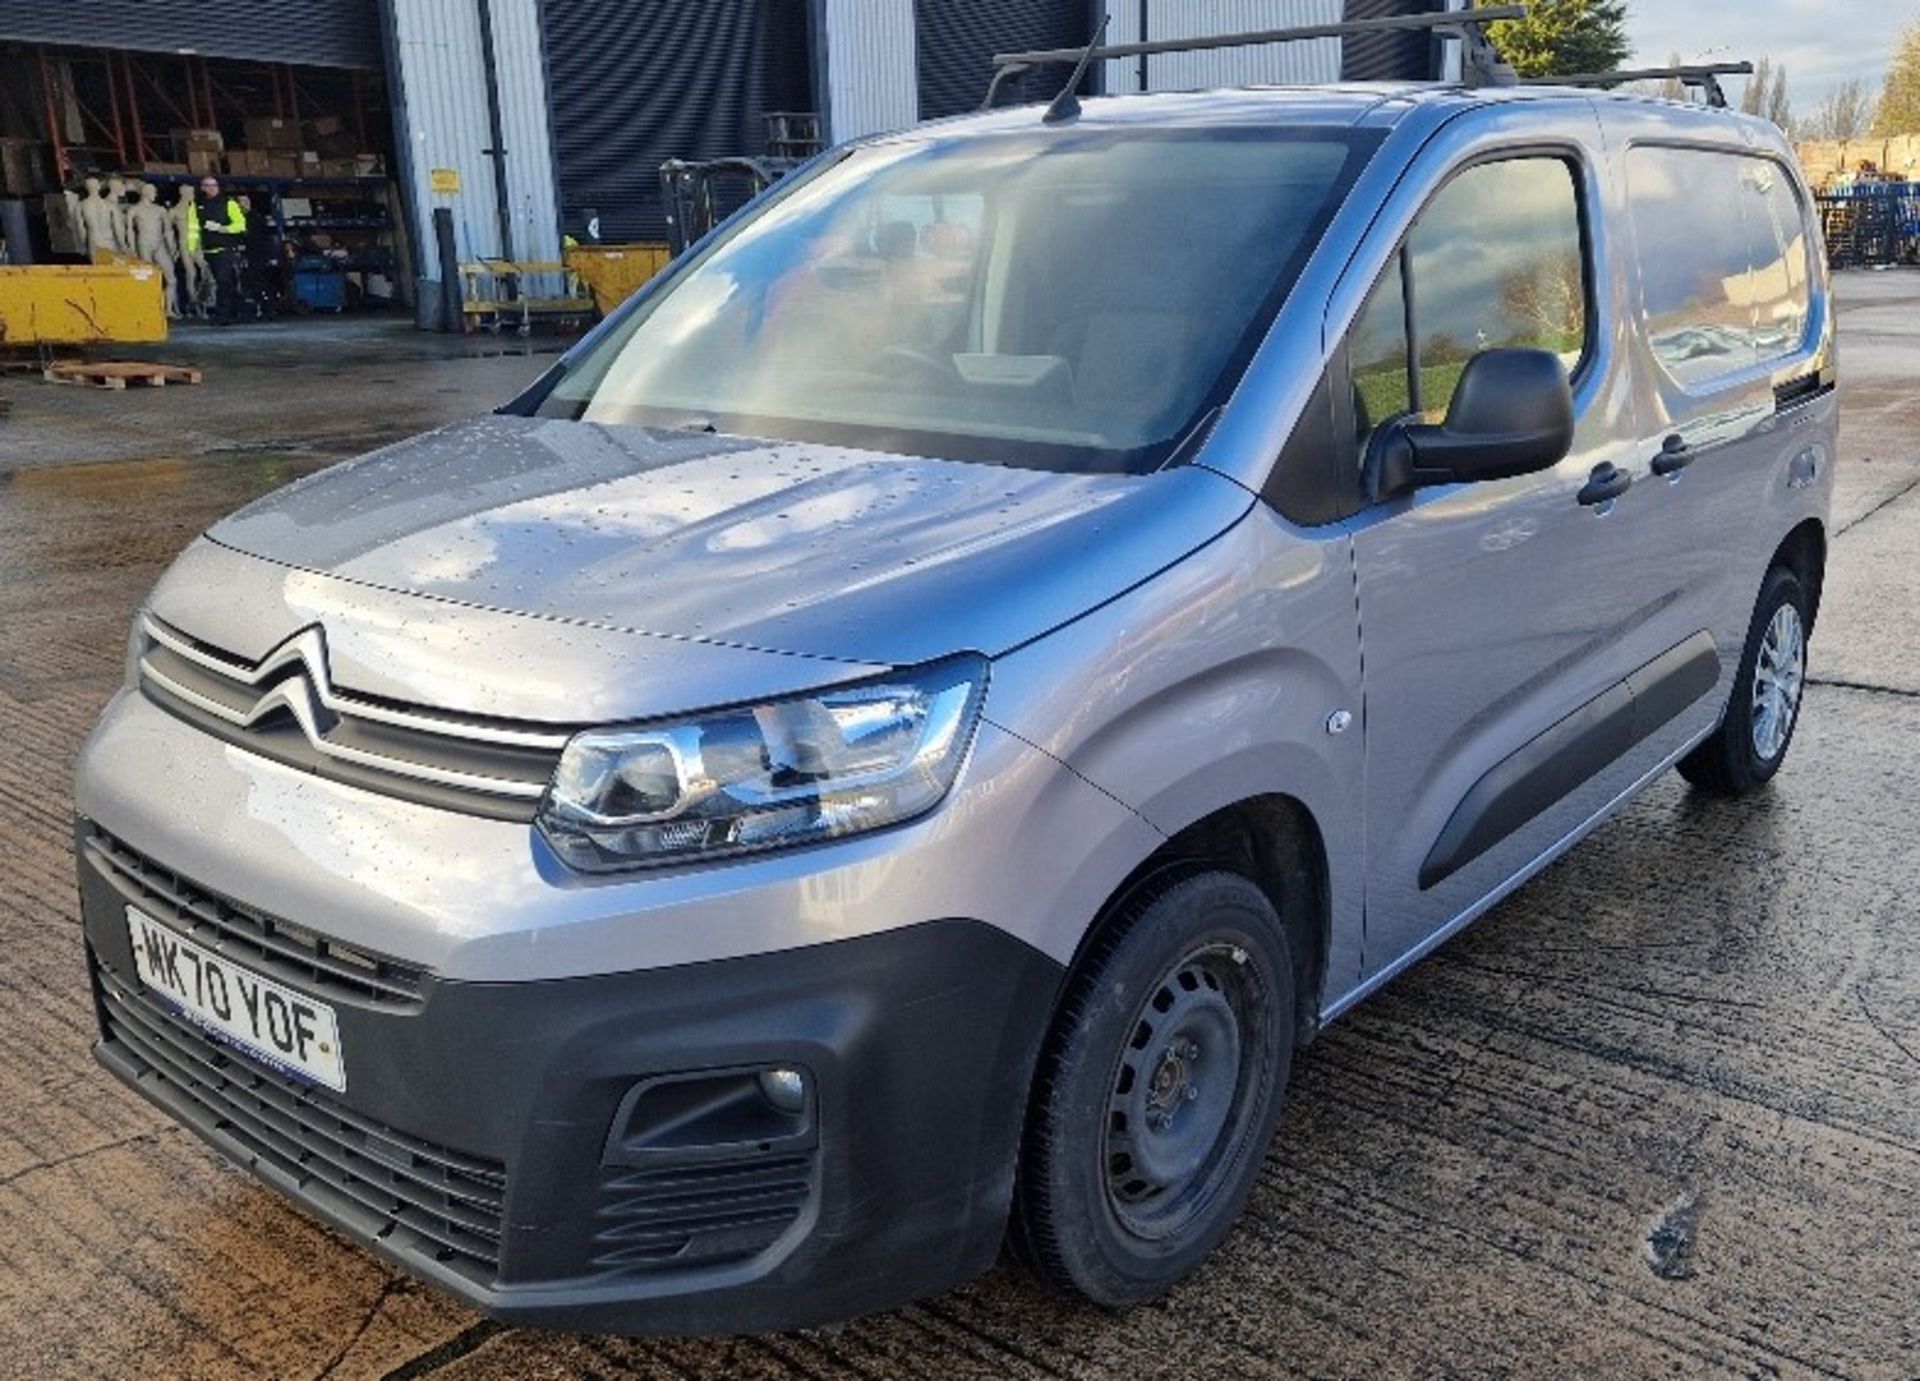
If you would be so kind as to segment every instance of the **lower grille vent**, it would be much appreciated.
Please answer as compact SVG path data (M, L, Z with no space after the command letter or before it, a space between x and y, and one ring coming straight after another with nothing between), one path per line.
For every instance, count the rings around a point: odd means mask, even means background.
M229 1051L122 982L95 961L107 1041L142 1067L141 1083L150 1079L200 1115L191 1119L241 1148L263 1177L298 1197L308 1198L364 1226L370 1234L457 1269L481 1284L491 1283L498 1270L506 1188L506 1166L414 1138L354 1112L325 1095Z
M606 1172L595 1242L595 1266L628 1270L710 1264L746 1258L767 1249L800 1217L812 1192L813 1156L804 1154L652 1171L626 1170Z

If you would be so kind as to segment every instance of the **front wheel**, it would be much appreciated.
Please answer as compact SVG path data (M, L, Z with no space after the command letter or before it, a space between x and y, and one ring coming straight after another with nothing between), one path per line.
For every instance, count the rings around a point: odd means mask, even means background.
M1737 796L1769 782L1784 761L1797 726L1806 677L1809 606L1804 585L1792 569L1778 566L1769 571L1757 604L1723 724L1678 764L1680 773L1696 788L1714 794Z
M1115 1307L1153 1299L1197 1267L1224 1237L1253 1189L1279 1113L1294 1044L1296 988L1284 929L1263 891L1230 871L1201 871L1147 886L1106 926L1065 1001L1038 1071L1014 1202L1014 1246L1043 1280L1098 1304Z

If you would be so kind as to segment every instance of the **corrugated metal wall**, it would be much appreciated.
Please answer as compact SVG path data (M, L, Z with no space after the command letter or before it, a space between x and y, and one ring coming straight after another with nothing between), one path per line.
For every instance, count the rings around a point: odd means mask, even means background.
M1359 81L1439 78L1440 40L1427 33L1357 35L1346 40L1342 79ZM1461 7L1443 0L1346 0L1346 18L1358 20L1436 11Z
M1167 91L1254 84L1309 84L1339 81L1342 68L1341 40L1329 39L1255 47L1150 56L1148 60L1148 90ZM1346 0L1149 0L1147 39L1157 40L1341 22ZM1119 43L1139 41L1139 0L1114 0L1109 41ZM1139 92L1136 58L1105 63L1107 92Z
M806 3L794 0L544 0L545 58L552 110L563 220L572 229L589 206L599 213L603 239L666 239L665 211L659 192L658 169L669 158L697 160L765 152L767 111L811 110L813 101Z
M995 53L1046 50L1086 44L1096 25L1090 0L915 0L919 119L934 119L978 108L992 76L991 59ZM1004 91L1001 100L1050 99L1072 74L1070 66L1037 70Z
M1434 41L1427 34L1330 39L1195 53L1153 56L1148 59L1148 89L1158 91L1254 84L1309 84L1351 80L1424 80L1436 77ZM1347 20L1410 14L1457 7L1442 0L1147 0L1147 39L1154 40L1342 22ZM1140 39L1140 0L1112 0L1108 42L1123 43ZM1105 63L1107 92L1139 92L1137 58Z
M483 52L476 0L386 0L391 28L393 98L405 121L395 133L410 195L410 229L423 279L436 284L442 277L432 226L432 211L441 205L452 209L459 258L498 257L501 247L492 159L484 152L491 144ZM545 84L540 61L536 0L491 0L515 256L523 260L557 258L558 238ZM456 193L433 192L433 170L456 172L461 189ZM435 294L425 286L418 296L424 312L432 312Z
M833 143L910 125L919 119L916 30L913 0L819 0L825 37L828 137Z
M17 41L118 48L171 54L186 50L213 57L378 70L383 60L376 0L246 0L241 4L188 0L0 0L0 36Z
M515 252L523 260L551 260L559 258L560 220L548 92L543 70L539 0L491 0L503 128L503 142L507 152Z

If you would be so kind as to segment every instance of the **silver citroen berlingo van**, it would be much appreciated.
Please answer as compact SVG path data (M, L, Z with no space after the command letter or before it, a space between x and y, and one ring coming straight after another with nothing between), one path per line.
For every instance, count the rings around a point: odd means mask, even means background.
M1669 767L1716 794L1764 785L1790 748L1820 595L1835 447L1833 316L1807 193L1777 129L1721 110L1571 89L1371 86L1088 99L1078 112L999 109L834 149L722 226L511 405L306 479L218 523L181 556L137 616L125 677L78 765L78 863L103 1062L130 1085L322 1219L495 1317L601 1331L774 1330L847 1316L946 1289L988 1268L1008 1241L1044 1280L1110 1306L1162 1293L1222 1241L1258 1175L1299 1045L1524 882Z

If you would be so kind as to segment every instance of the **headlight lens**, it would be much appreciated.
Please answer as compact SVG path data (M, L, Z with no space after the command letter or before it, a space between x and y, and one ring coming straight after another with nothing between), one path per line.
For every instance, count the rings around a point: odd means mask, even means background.
M602 872L746 853L865 832L917 816L941 801L954 780L978 719L988 666L982 657L961 657L871 682L760 705L644 727L584 732L569 741L541 809L540 827L562 860L579 870Z

